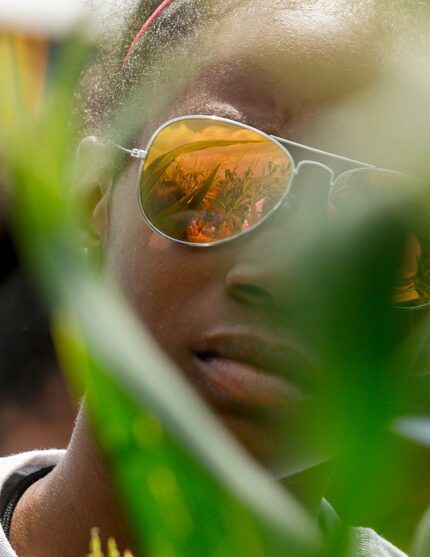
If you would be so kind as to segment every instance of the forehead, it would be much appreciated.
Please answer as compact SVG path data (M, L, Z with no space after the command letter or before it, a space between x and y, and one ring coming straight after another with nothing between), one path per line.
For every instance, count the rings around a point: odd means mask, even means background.
M412 22L416 36L417 20L412 18L411 1L407 5L401 0L272 0L219 0L205 3L213 8L209 18L202 11L190 27L197 30L183 42L173 46L173 56L166 62L163 57L155 69L155 79L144 79L145 130L144 138L168 117L196 113L217 113L219 105L227 106L227 112L221 111L220 115L238 119L279 135L286 133L293 137L304 121L305 132L299 131L295 139L317 143L319 147L333 151L341 150L344 155L376 162L373 156L374 146L360 139L379 118L378 129L384 129L389 139L401 111L406 122L417 121L409 117L408 110L419 111L416 99L411 99L411 87L401 91L401 86L411 84L411 79L400 77L400 54ZM326 116L336 120L319 135L315 132L315 115L322 117L324 129ZM280 115L293 127L284 126L283 130L270 124ZM386 88L377 92L377 97L365 97L368 90L380 85L382 79ZM386 99L393 96L393 86L386 79L395 75L397 99L390 104ZM347 104L362 94L362 98L352 107ZM379 159L379 164L392 166L392 162ZM338 129L344 129L346 138L339 136ZM249 121L245 116L251 112L255 120ZM390 105L393 113L388 115L385 110ZM348 140L353 144L351 149L346 144ZM306 128L312 129L310 138ZM174 26L169 30L174 37Z
M353 3L340 0L274 1L269 3L257 1L236 3L224 18L205 31L204 47L210 52L209 60L213 63L221 61L239 74L243 74L245 70L252 70L260 81L264 80L271 89L274 95L288 91L309 101L321 101L355 88L372 78L387 60L387 42L390 18L380 16L380 10L373 2L359 1Z
M197 43L192 44L189 61L203 69L193 82L175 115L203 110L214 97L216 101L251 106L254 115L261 106L263 119L268 118L269 108L272 113L299 114L300 118L306 120L307 115L335 116L335 130L343 129L352 147L346 146L345 154L357 158L366 157L373 162L374 145L364 145L362 139L355 140L379 119L378 128L385 129L388 139L392 134L391 123L398 122L399 112L403 113L408 121L408 106L417 110L417 103L410 97L411 89L403 91L401 86L410 83L407 77L401 85L400 65L404 62L399 45L405 45L410 23L416 24L408 7L399 0L389 2L368 0L347 1L343 0L273 0L269 3L258 0L230 2L220 2L220 17L208 25L202 24L197 34ZM343 137L340 142L332 141L334 135L327 131L328 137L308 140L321 142L318 146L335 151L343 147ZM388 82L394 74L397 81L395 85L397 98L392 107L395 114L386 114L385 109L391 104L386 100L393 95L392 84ZM385 89L377 92L375 97L366 96L368 91L379 87L383 80ZM393 165L389 158L383 162L383 155L378 164ZM356 99L362 95L355 106L348 105L351 99ZM268 126L268 131L281 132ZM224 4L229 6L224 12L221 8ZM193 101L198 103L195 109L191 105ZM306 138L299 132L298 139Z

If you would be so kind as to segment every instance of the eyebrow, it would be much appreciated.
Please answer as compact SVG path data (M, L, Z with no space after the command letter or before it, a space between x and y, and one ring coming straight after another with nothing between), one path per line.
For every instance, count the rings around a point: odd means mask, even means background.
M249 123L243 112L238 108L229 103L213 101L214 102L204 103L200 105L196 105L193 109L191 113L189 111L187 115L195 114L197 115L201 114L205 114L209 116L217 116L227 118L236 121L245 123Z
M189 111L183 114L178 114L175 116L198 115L216 116L225 118L245 124L264 132L269 135L278 136L286 135L281 127L276 127L272 125L268 126L267 124L267 120L261 118L257 118L252 114L242 109L237 105L226 102L211 101L213 102L206 102L201 104L197 104L191 107L191 112Z

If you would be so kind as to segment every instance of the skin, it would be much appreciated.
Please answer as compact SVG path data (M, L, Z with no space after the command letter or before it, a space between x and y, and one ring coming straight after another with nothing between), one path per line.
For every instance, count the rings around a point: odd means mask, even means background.
M308 239L315 214L327 194L325 174L303 174L297 210L286 220L284 208L254 232L224 246L208 249L195 249L173 243L154 233L146 224L136 203L137 162L131 162L112 192L109 184L99 180L88 186L102 193L93 217L106 250L107 268L114 272L139 315L146 322L156 339L236 436L260 460L270 463L283 461L288 470L288 447L279 450L273 423L286 408L297 417L307 405L306 389L292 376L292 369L308 366L313 353L304 331L309 315L300 264L293 266L287 254L297 254L297 238ZM373 3L359 1L352 12L344 1L318 2L272 2L270 8L259 2L242 2L216 34L206 33L211 52L203 73L146 127L138 143L143 147L158 125L167 119L184 114L215 114L248 123L266 132L302 141L312 138L314 127L354 92L372 83L386 62L380 48L381 31L375 32ZM90 527L98 525L103 532L115 536L122 547L129 545L131 539L110 481L105 462L91 434L85 413L82 409L67 454L53 472L30 488L19 502L12 521L11 541L20 557L85 555ZM271 352L285 351L287 365L282 378L269 373L252 352L258 342ZM294 481L309 506L314 508L322 495L324 483L317 473L314 483ZM318 146L339 152L332 137ZM354 133L354 125L345 124L345 138ZM200 353L213 354L206 363L197 357ZM255 21L251 38L247 22Z
M288 454L276 455L280 443L267 434L267 423L278 422L280 406L295 404L303 408L307 390L296 382L297 369L310 368L314 353L305 333L310 318L309 293L312 289L300 268L300 251L315 231L314 222L327 199L327 181L324 171L306 168L300 174L297 206L292 213L283 208L254 232L223 246L207 249L182 246L161 237L148 227L136 202L136 181L139 163L131 162L108 200L108 215L100 233L106 238L107 263L156 339L249 450L262 461L281 460L288 469ZM268 8L256 2L240 4L236 14L226 20L222 30L208 31L201 40L212 47L203 72L143 130L137 145L143 149L157 127L170 118L190 114L218 115L249 124L267 133L305 142L331 110L360 86L366 89L387 61L379 59L379 46L372 25L364 25L374 14L364 2L357 11L345 16L345 2L304 2L298 11L294 3L279 2ZM282 353L282 364L274 362L272 367L281 368L283 383L274 380L264 385L251 376L251 371L234 366L230 360L245 362L255 369L271 365L261 362L252 347L259 343L271 353ZM261 22L251 37L243 25L251 16ZM201 353L221 356L222 362L209 361L204 367L198 357ZM254 392L267 400L255 402ZM225 347L231 338L235 346Z

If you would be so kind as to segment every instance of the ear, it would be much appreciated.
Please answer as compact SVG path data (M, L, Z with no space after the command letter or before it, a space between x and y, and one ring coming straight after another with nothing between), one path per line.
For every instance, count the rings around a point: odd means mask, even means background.
M76 184L73 193L81 208L83 216L83 225L86 248L91 250L95 248L99 249L106 235L108 214L108 197L112 180L109 165L105 162L109 159L106 147L95 136L89 136L81 141L77 151Z

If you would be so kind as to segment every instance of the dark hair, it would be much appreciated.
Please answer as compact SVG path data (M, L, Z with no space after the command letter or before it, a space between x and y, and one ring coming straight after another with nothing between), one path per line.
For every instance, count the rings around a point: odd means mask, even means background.
M78 93L78 104L83 120L83 133L99 133L110 119L114 110L121 106L134 95L143 82L149 84L160 75L151 73L162 57L175 49L187 39L192 37L200 25L218 21L241 0L224 0L223 3L210 0L176 0L169 5L154 22L136 46L124 68L123 63L134 38L144 23L160 4L161 0L141 0L138 6L123 16L119 32L110 30L102 34L96 59L83 77L83 84ZM202 52L192 52L196 61Z

